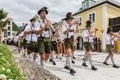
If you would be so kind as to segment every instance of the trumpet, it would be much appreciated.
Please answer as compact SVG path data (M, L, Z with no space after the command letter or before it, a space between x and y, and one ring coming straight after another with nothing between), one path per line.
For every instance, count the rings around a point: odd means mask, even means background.
M103 29L99 29L95 28L96 31L100 31L102 34L104 32Z
M120 34L118 33L113 33L113 36L120 38Z

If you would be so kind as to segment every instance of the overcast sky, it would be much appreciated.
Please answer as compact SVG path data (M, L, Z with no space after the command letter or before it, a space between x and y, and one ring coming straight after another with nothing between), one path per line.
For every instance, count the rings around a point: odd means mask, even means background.
M70 11L74 12L78 10L81 6L81 2L85 0L0 0L0 8L2 8L9 13L8 17L14 18L13 19L17 25L20 25L18 26L22 25L22 23L30 22L29 21L36 13L37 15L37 12L40 8L45 6L48 7L49 14L47 16L52 22L59 21L63 18L64 18L66 13Z

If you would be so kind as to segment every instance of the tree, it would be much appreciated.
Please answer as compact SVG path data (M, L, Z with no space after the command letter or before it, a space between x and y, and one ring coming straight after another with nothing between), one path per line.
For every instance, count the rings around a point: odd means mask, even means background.
M16 26L15 22L12 22L12 27L13 31L19 31L19 29L17 25Z
M2 28L3 29L6 25L8 21L6 18L8 14L7 12L6 12L2 9L0 9L0 28Z

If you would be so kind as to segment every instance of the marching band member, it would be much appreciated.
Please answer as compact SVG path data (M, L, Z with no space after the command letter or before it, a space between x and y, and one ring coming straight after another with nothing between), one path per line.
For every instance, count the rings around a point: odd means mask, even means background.
M77 30L75 26L73 25L72 21L73 19L72 14L73 13L69 12L66 14L66 18L65 19L67 23L66 24L62 26L62 31L65 36L64 42L66 51L66 60L65 69L66 69L70 70L70 74L74 75L73 74L77 72L72 68L71 62L72 52L73 52L72 49L73 51L73 46L74 36Z
M108 54L104 62L103 63L103 64L108 65L107 61L110 57L114 68L118 68L120 67L116 65L114 61L114 56L113 52L114 46L114 42L116 37L117 36L113 35L112 27L109 27L107 30L107 35L105 37L106 41L106 45L108 53Z
M50 62L52 62L54 66L55 65L56 65L55 59L54 55L55 57L56 49L56 44L57 34L55 30L55 28L57 24L55 22L52 26L52 30L51 41L51 51Z
M86 30L84 30L82 35L84 44L84 47L86 51L85 53L85 57L84 61L82 65L86 67L88 67L86 63L87 59L89 60L91 67L92 70L97 70L97 69L92 63L91 56L92 58L92 46L91 42L92 42L94 37L95 37L92 31L91 30L91 21L88 20L86 23ZM96 31L95 30L95 32L96 32Z
M42 63L40 63L43 68L45 68L45 64L47 63L45 63L49 58L51 51L51 40L50 42L51 35L51 31L50 26L51 24L49 20L47 20L46 15L48 14L47 7L45 7L41 8L38 12L39 18L36 24L37 24L38 28L35 30L37 31L35 31L38 36L38 47L39 53L41 57L40 59L42 60L40 62Z
M31 58L32 58L34 62L36 59L38 51L37 40L37 36L35 32L35 31L37 27L35 24L35 20L36 21L34 18L30 20L31 24L26 26L25 30L24 31L25 36L26 34L27 47L27 51L30 59Z
M62 59L63 49L62 36L63 38L61 27L59 24L58 27L56 31L57 35L57 42L56 40L57 44L56 45L57 49L56 54L57 52L57 57L58 59Z

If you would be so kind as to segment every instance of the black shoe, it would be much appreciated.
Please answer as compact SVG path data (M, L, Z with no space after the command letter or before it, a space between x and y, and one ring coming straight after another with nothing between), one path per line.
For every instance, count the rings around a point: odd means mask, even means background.
M73 59L76 59L75 55L74 57L73 55Z
M76 61L72 60L72 63L75 64L75 62Z
M108 65L110 65L106 62L103 62L103 64Z
M97 71L97 68L93 66L90 68L95 71L96 69Z
M68 70L70 70L70 67L68 66L63 67Z
M56 65L56 63L57 62L53 61L53 65Z
M52 59L49 59L50 62L53 62Z
M70 74L75 75L73 74L77 72L76 71L72 69L70 69Z
M86 63L81 64L85 67L89 67L86 65Z
M115 65L112 66L115 68L119 68L119 66Z
M62 60L62 58L58 58L61 60Z
M81 60L86 60L84 58Z

